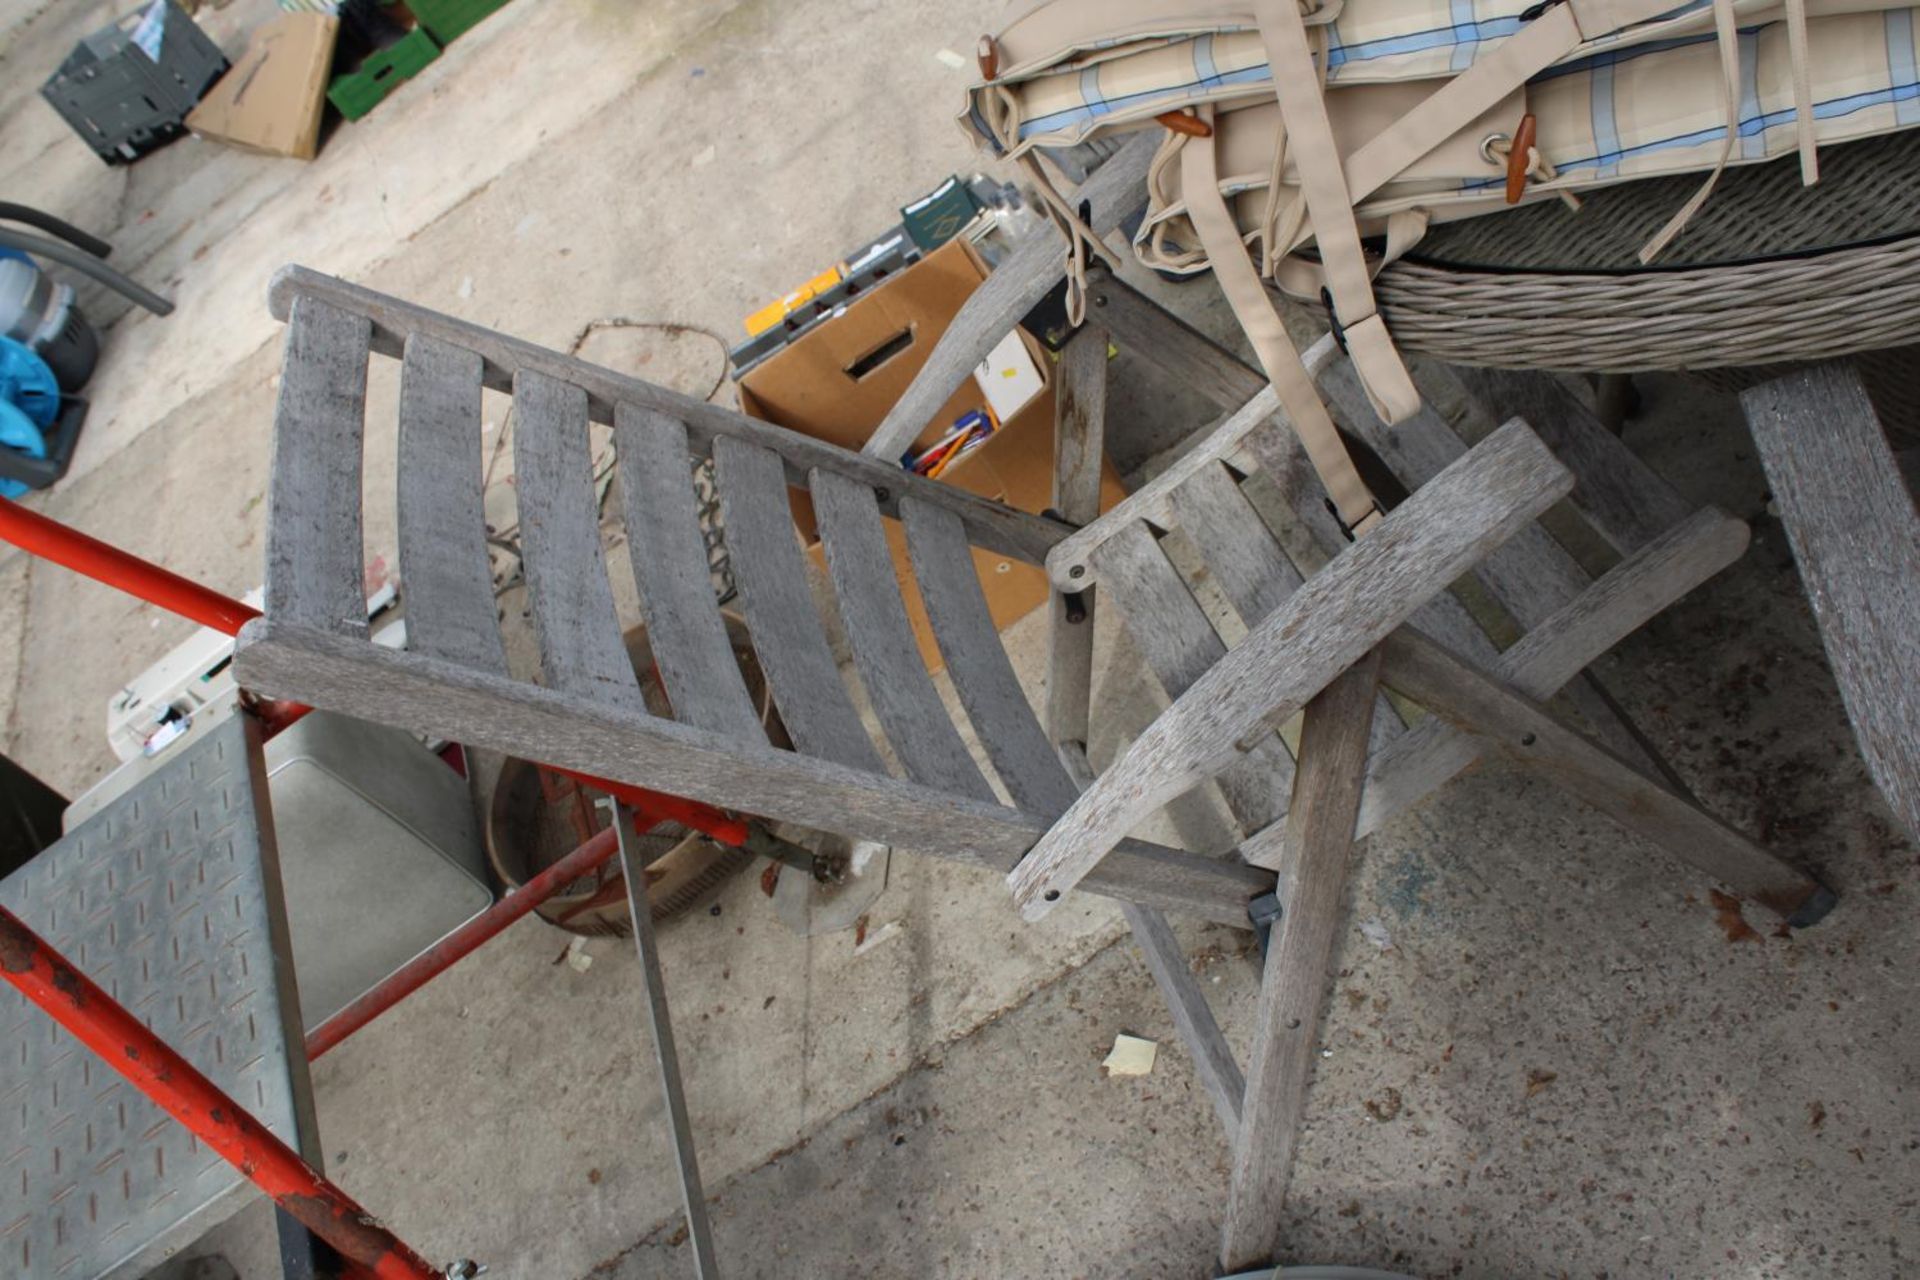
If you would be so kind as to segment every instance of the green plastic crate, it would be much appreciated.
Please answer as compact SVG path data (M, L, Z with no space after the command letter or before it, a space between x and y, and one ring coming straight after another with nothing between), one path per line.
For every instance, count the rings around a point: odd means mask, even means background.
M443 47L506 4L508 0L409 0L408 6L421 26L428 30Z
M327 90L328 99L347 120L357 120L365 116L399 85L416 74L439 56L440 47L425 28L416 28L394 44L368 55L356 71L333 78Z

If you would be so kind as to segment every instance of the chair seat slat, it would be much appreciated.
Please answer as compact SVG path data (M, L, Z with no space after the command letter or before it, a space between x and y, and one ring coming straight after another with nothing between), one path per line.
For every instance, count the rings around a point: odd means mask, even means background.
M649 645L676 720L757 743L766 737L732 648L715 595L693 487L688 436L684 424L655 411L624 403L617 406L615 436L631 561L646 622Z
M292 309L276 410L269 487L271 519L267 541L265 596L267 611L293 622L349 635L366 632L361 495L365 402L371 327L367 318L303 296Z
M770 450L725 436L714 441L713 454L724 528L743 613L781 718L800 752L853 768L883 773L885 768L843 683L809 589L806 566L792 522L787 483L781 459Z
M1260 723L1289 717L1457 576L1570 490L1573 478L1523 425L1514 421L1493 434L1464 459L1389 515L1380 527L1348 548L1257 627L1151 725L1051 829L1008 879L1024 915L1037 919L1127 832L1161 806L1230 763L1236 748Z
M508 672L498 624L484 513L481 450L481 360L478 355L426 337L409 338L403 356L398 433L397 510L400 568L407 595L409 648L504 676Z
M1215 464L1199 471L1170 495L1170 502L1180 530L1194 545L1244 623L1251 628L1301 586L1302 577L1224 465Z
M1326 495L1297 437L1289 432L1265 432L1249 439L1246 462L1272 484L1282 504L1313 543L1330 558L1349 543L1327 504ZM1457 598L1447 591L1430 598L1413 617L1412 623L1457 651L1480 661L1496 660L1499 650Z
M1599 420L1593 411L1556 376L1538 371L1454 366L1451 373L1497 422L1516 416L1538 425L1535 429L1578 478L1570 502L1604 539L1624 556L1691 515L1694 507Z
M1474 574L1504 611L1523 629L1532 629L1557 613L1591 585L1592 578L1542 524L1525 527L1477 567ZM1410 421L1391 427L1382 424L1368 406L1365 394L1350 364L1330 370L1321 383L1359 435L1410 489L1419 487L1467 452L1466 444L1442 416L1426 405ZM1677 785L1679 780L1589 674L1567 686L1565 697L1608 746L1633 763L1667 775ZM1585 477L1570 465L1576 476L1575 500Z
M1225 466L1213 466L1199 472L1170 496L1181 530L1195 546L1232 605L1250 629L1279 606L1302 584L1302 577ZM1400 732L1404 721L1383 695L1377 699L1371 725L1373 747L1377 750Z
M645 714L645 703L624 646L604 562L591 457L586 396L581 389L539 373L524 372L514 378L514 451L524 572L547 685L559 691L586 696L624 710Z
M1187 586L1146 527L1138 522L1117 532L1092 552L1105 591L1118 602L1130 634L1169 697L1176 699L1226 655L1226 647ZM1230 763L1216 779L1236 822L1248 833L1261 830L1285 811L1294 775L1294 761L1274 734L1269 733L1248 753Z
M1034 713L1005 652L985 600L963 525L951 514L915 500L902 499L901 507L911 561L947 670L976 733L1013 801L1023 809L1049 816L1064 812L1080 793Z
M1406 422L1391 427L1381 423L1367 402L1366 394L1350 364L1344 363L1322 375L1321 386L1361 440L1374 451L1408 490L1417 489L1467 452L1467 446L1444 417L1427 404ZM1521 628L1532 627L1578 595L1591 581L1571 555L1543 528L1537 525L1524 529L1479 566L1475 575Z
M856 664L881 725L910 777L922 783L985 800L995 799L993 792L954 725L924 665L908 616L875 497L867 485L817 469L809 479L826 560Z

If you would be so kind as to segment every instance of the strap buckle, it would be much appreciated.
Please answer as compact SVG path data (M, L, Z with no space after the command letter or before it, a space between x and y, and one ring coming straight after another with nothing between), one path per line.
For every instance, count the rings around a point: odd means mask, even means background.
M1327 314L1331 333L1339 350L1344 354L1350 354L1346 338L1345 329L1341 322L1329 287L1323 286L1320 292L1320 297Z
M1370 506L1369 510L1351 524L1345 520L1333 500L1329 497L1325 501L1326 508L1345 539L1349 544L1357 540L1356 530L1360 524L1374 518L1384 518L1385 513L1376 500Z
M1283 908L1276 892L1268 892L1256 896L1248 903L1248 916L1254 930L1263 963L1267 956L1273 926L1282 918Z

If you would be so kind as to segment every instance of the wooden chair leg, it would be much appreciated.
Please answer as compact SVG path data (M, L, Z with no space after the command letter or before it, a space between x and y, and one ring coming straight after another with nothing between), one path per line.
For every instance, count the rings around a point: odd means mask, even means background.
M1164 912L1138 903L1122 902L1122 909L1133 937L1162 996L1179 1035L1194 1064L1195 1071L1214 1106L1230 1146L1238 1140L1246 1080ZM1076 785L1083 789L1092 783L1094 776L1081 743L1061 743L1061 755Z
M1386 640L1384 682L1465 732L1481 737L1509 758L1612 817L1616 822L1801 927L1816 922L1832 908L1836 897L1809 874L1782 861L1655 779L1559 721L1547 709L1409 629Z
M1595 381L1596 415L1604 426L1616 436L1622 433L1626 421L1640 412L1641 398L1630 373L1604 373L1597 376Z
M1231 1144L1237 1137L1245 1087L1243 1074L1190 968L1169 921L1160 910L1135 903L1123 903L1123 913ZM1069 522L1084 525L1099 516L1109 336L1103 325L1089 322L1067 346L1061 356L1055 435L1054 508ZM1094 593L1091 588L1077 596L1051 591L1047 701L1047 730L1076 786L1084 790L1095 776L1086 757L1091 681Z
M1068 343L1061 356L1056 396L1055 453L1053 508L1069 523L1083 525L1099 517L1107 379L1108 332L1101 324L1089 323ZM1048 639L1047 730L1056 743L1087 741L1094 633L1094 593L1091 588L1073 595L1051 590Z
M1305 711L1293 798L1287 818L1287 853L1277 889L1285 913L1274 929L1266 959L1239 1134L1233 1150L1231 1183L1218 1260L1229 1273L1270 1261L1277 1246L1279 1220L1326 1003L1329 969L1339 941L1355 847L1354 837L1381 659L1375 648L1308 703Z
M1121 905L1134 940L1158 986L1184 1046L1193 1060L1195 1071L1214 1106L1229 1146L1239 1140L1246 1085L1244 1076L1165 914L1156 908L1126 902Z
M1920 514L1857 373L1849 366L1829 364L1791 374L1741 395L1753 436L1787 532L1837 682L1869 772L1908 831L1920 838L1920 661Z

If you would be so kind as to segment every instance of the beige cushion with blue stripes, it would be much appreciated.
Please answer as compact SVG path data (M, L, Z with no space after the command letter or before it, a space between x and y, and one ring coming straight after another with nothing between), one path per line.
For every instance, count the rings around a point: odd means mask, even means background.
M1243 229L1253 236L1265 205L1278 114L1263 44L1249 17L1229 3L1172 4L1157 0L1091 5L1055 2L1022 5L997 38L1004 67L995 85L975 87L966 120L1004 150L1073 144L1093 134L1138 126L1163 112L1199 102L1217 103L1221 184ZM1587 46L1579 57L1550 68L1357 206L1364 232L1378 234L1390 212L1419 209L1441 220L1503 209L1504 159L1482 142L1513 131L1525 111L1537 117L1537 147L1558 176L1528 184L1529 201L1636 178L1711 168L1719 156L1725 129L1710 2L1697 0L1670 15ZM1520 28L1524 0L1344 0L1308 18L1326 39L1327 103L1343 156L1373 138L1487 49ZM1866 0L1809 0L1809 41L1816 136L1823 145L1888 132L1920 122L1920 42L1912 9ZM1775 0L1739 3L1743 101L1732 163L1761 162L1792 151L1796 140L1786 28ZM1156 165L1149 216L1136 241L1143 260L1163 270L1199 270L1205 265L1178 194L1180 137L1175 136ZM1283 171L1282 203L1292 195L1292 164Z

